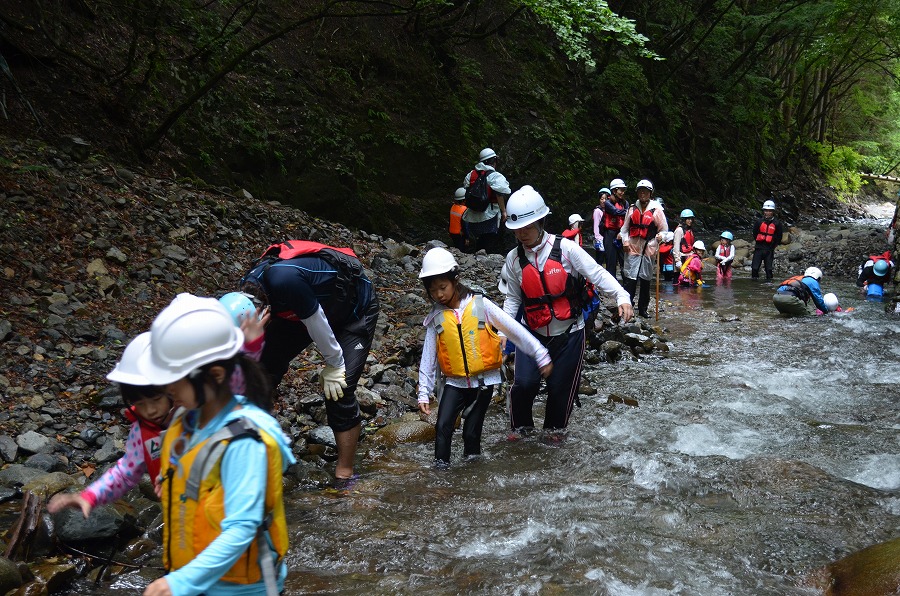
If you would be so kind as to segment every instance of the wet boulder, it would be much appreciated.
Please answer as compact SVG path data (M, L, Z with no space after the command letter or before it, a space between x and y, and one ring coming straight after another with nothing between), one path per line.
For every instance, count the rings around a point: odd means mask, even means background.
M827 566L821 573L820 582L825 589L824 596L886 596L900 593L900 537L890 541L874 545L852 554Z
M412 420L402 419L401 421L390 424L382 428L377 431L374 438L377 443L389 448L404 443L425 443L435 440L435 427L428 423L420 420Z
M126 515L122 510L112 505L105 505L94 508L88 518L84 518L80 510L68 508L54 515L57 535L64 543L76 543L90 540L111 538L117 535L126 523Z
M23 582L22 576L15 563L4 557L0 557L0 593L4 594L21 586Z

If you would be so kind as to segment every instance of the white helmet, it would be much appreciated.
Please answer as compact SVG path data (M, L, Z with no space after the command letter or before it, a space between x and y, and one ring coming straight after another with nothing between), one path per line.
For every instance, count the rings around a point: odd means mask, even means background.
M454 200L456 201L460 201L465 199L466 193L466 188L464 187L461 187L457 188L454 194Z
M204 365L233 357L240 349L244 342L243 332L234 325L231 315L219 301L213 298L203 298L188 294L179 294L154 320L151 327L151 342L138 361L139 370L153 385L165 385L183 378Z
M644 188L648 190L652 193L653 191L653 186L652 184L649 180L645 179L641 179L636 186L636 189Z
M497 156L493 149L489 148L484 148L479 155L479 161L484 162L482 161L488 160Z
M804 273L804 277L811 277L817 280L821 280L822 276L822 272L819 268L815 267L808 267Z
M823 296L823 301L829 312L834 312L839 306L839 301L837 297L834 293L828 293Z
M618 188L627 188L627 187L623 180L618 178L611 180L609 187L612 191Z
M693 250L699 250L706 251L705 245L703 241L701 240L696 240L692 246Z
M551 213L540 194L529 185L525 185L511 195L506 203L507 216L506 227L512 230L523 228L532 223L542 219Z
M132 339L123 352L121 358L114 368L106 377L110 381L118 383L123 383L131 385L144 386L154 384L141 374L138 368L138 360L149 344L151 339L151 332L145 332Z
M443 248L437 247L429 250L423 258L422 264L422 268L418 277L421 279L437 275L448 273L459 268L457 261L449 251Z
M766 200L763 204L762 209L765 210L775 210L776 208L774 201L770 200Z
M585 220L578 214L573 214L568 217L568 222L570 226L575 223L578 222L584 222Z

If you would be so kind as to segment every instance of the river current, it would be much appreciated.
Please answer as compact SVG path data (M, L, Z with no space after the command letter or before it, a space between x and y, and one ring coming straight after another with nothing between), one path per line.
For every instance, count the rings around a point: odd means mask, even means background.
M492 405L485 424L482 459L461 462L462 437L454 436L454 465L449 471L432 470L433 444L411 444L387 452L367 451L360 463L361 480L349 495L315 491L287 494L292 543L286 594L600 594L623 595L704 594L816 594L804 574L861 548L896 537L900 522L900 425L897 414L900 320L885 314L883 304L864 302L850 280L823 279L823 291L835 291L850 311L829 316L785 319L772 308L773 284L736 277L730 286L680 290L663 287L659 323L672 348L668 355L585 367L585 378L598 394L582 397L562 445L545 445L534 436L513 443L507 439L507 419L501 405ZM637 400L638 407L607 403L611 393Z

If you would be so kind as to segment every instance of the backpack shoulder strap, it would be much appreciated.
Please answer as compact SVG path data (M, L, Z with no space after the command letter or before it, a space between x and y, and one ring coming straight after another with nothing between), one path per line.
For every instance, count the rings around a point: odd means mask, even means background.
M214 433L210 437L198 453L191 468L185 487L185 497L198 501L200 487L203 481L209 474L224 454L229 442L241 438L253 438L261 441L258 428L255 423L242 415Z
M472 313L478 320L478 329L485 329L485 311L483 299L483 295L477 292L473 297L473 302Z

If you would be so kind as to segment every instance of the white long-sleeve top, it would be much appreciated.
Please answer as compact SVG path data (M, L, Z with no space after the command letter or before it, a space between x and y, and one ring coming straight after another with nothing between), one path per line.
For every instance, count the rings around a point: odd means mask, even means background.
M577 272L594 284L596 291L615 298L617 305L630 304L630 297L628 293L605 268L601 267L584 249L564 237L560 245L562 266L569 275ZM504 311L514 318L525 298L522 289L522 271L517 250L513 248L507 255L500 275L506 282L506 297L504 303ZM545 232L540 240L534 248L523 247L528 261L542 272L551 252L556 236ZM567 329L576 330L584 327L584 318L578 313L574 319L559 320L553 317L547 327L531 330L540 335L547 337L563 334Z
M720 244L716 249L715 258L720 265L726 265L732 262L735 256L735 250L734 245L725 246L724 244Z
M548 351L528 330L486 297L482 297L484 309L485 322L493 326L515 343L517 350L521 350L533 358L540 368L551 362L551 358ZM439 368L437 356L437 333L433 324L434 317L443 315L443 310L431 312L422 324L427 328L419 370L418 403L428 403L435 386ZM475 377L447 377L446 383L452 386L463 388L497 385L502 382L500 370L496 369ZM453 310L459 322L464 310L474 298L474 294L470 294L460 300L459 308Z

